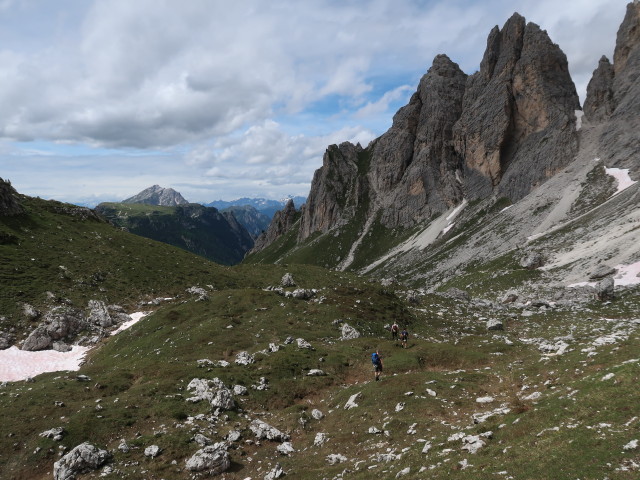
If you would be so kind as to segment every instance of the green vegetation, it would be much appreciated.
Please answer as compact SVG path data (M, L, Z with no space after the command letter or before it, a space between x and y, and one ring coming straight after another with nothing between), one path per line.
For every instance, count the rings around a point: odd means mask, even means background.
M214 208L193 204L170 207L140 204L102 203L96 208L96 212L108 219L114 225L141 236L165 243L199 255L217 263L227 265L238 264L254 243L245 228L230 224L227 218Z

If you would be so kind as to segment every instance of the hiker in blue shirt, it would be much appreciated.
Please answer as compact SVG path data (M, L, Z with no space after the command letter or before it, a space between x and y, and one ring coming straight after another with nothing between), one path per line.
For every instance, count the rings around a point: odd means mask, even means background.
M403 348L407 348L407 343L409 334L405 326L400 335Z
M374 368L375 381L379 381L380 379L380 375L383 370L383 367L382 358L378 351L376 349L376 352L372 353L371 357Z

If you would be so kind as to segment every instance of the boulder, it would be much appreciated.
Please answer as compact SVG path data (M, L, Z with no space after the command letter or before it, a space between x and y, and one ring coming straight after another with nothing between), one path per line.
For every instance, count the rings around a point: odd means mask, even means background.
M60 441L62 440L65 433L66 433L64 428L62 427L56 427L49 430L40 433L39 436L45 438L50 438L56 441Z
M101 327L106 328L113 326L115 322L111 317L109 313L106 305L104 302L96 300L90 300L88 303L88 307L90 311L88 318L88 322L93 325L96 325Z
M589 276L589 280L599 280L617 273L617 269L606 265L599 265Z
M187 289L186 288L186 292L192 294L192 295L196 295L199 297L195 300L197 301L205 301L209 298L208 294L206 290L200 287L194 286L191 287Z
M456 300L468 302L472 299L468 292L462 290L457 288L453 287L444 292L444 295L450 298L452 298Z
M264 480L275 480L281 478L286 475L280 464L279 463L265 475Z
M249 427L250 429L255 435L257 439L264 439L281 442L288 441L290 438L290 436L282 432L274 427L270 425L265 422L256 419L252 421Z
M286 288L289 287L295 287L296 285L292 275L289 273L285 273L281 280L281 286Z
M308 342L302 338L297 338L296 340L298 348L303 349L313 349L312 345Z
M233 390L233 394L236 395L246 395L248 391L247 387L246 387L242 385L234 385Z
M191 457L186 462L186 469L192 472L206 472L211 476L220 474L228 470L231 466L231 462L227 451L227 447L225 443L220 442L213 445L207 446L199 450Z
M533 270L538 268L544 265L545 260L543 255L539 252L531 252L528 253L520 259L519 264L521 267L529 270Z
M22 349L28 351L34 351L43 350L51 347L52 343L57 340L64 340L69 339L78 333L87 326L86 320L82 312L66 307L56 307L44 316L43 322L36 329L32 331L23 344Z
M251 364L255 362L255 360L254 356L245 351L240 351L236 356L235 363L239 365L243 365L245 366Z
M323 418L324 416L323 412L318 409L313 409L311 413L312 418L316 419L314 420L319 420Z
M12 346L14 341L15 341L15 336L9 332L4 331L0 331L0 350L4 350L7 349Z
M500 299L500 303L505 304L514 303L518 300L519 296L517 292L513 291L508 291L508 292L504 294L504 296Z
M29 320L35 320L40 317L41 313L37 310L31 305L27 303L23 304L23 313L25 317Z
M107 450L102 450L87 442L85 442L75 447L58 461L54 463L53 475L55 480L74 480L77 474L86 473L92 470L96 470L101 466L111 457Z
M307 300L311 299L315 295L315 291L311 289L296 289L292 292L288 292L290 291L285 292L285 297L291 297L297 299L303 300Z
M341 340L349 340L353 339L358 338L361 336L360 332L353 327L346 323L343 323L341 329Z
M291 454L291 453L295 452L295 450L292 445L291 442L283 442L282 444L278 445L277 450L280 454L287 455Z
M495 319L489 319L486 324L487 330L491 331L496 330L503 330L504 328L503 323L501 320Z
M478 452L478 450L486 445L486 442L481 439L479 435L470 435L462 438L463 446L460 448L467 451L471 454L474 454Z
M194 403L204 400L209 402L213 408L220 408L224 410L230 410L235 409L236 405L231 392L219 378L210 379L201 379L195 378L187 385L187 390L193 393L194 396L186 399L186 401Z
M614 293L615 283L613 277L607 277L598 282L595 287L596 293L596 298L600 301L606 301L614 299Z
M148 457L153 458L157 457L161 452L162 451L160 447L156 445L152 445L150 446L145 448L144 453L144 455Z
M322 432L318 432L315 436L314 441L314 446L320 446L324 444L327 440L327 436L326 433Z

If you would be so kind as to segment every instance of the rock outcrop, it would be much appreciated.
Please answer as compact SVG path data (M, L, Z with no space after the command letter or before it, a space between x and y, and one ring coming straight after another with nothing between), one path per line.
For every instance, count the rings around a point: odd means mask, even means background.
M50 348L55 341L68 339L77 334L87 326L87 322L84 314L80 311L64 307L57 307L45 315L42 324L32 331L22 345L22 350L31 351L36 351Z
M632 174L640 174L640 164L637 160L637 153L640 149L640 138L637 134L640 129L640 119L637 114L640 108L640 2L636 0L627 5L625 17L618 31L612 66L602 58L590 81L585 102L585 116L590 123L605 123L600 140L600 157L608 167L628 168Z
M334 231L338 236L341 227L357 221L361 236L377 221L388 228L410 228L450 209L463 201L498 196L516 202L572 161L577 151L576 111L580 108L578 96L569 73L566 56L545 32L516 13L500 29L496 26L490 33L479 71L468 77L447 55L437 55L409 102L396 113L390 130L364 148L347 142L329 146L324 155L322 167L315 172L308 200L302 210L297 242L302 242L314 234ZM261 240L260 249L273 242L278 235L272 222L275 234Z
M11 183L0 178L0 216L15 216L24 213L24 209L19 200L17 191L12 187Z
M256 253L272 243L278 238L288 232L297 220L298 216L293 200L289 199L283 210L276 212L267 230L260 234L255 240L253 248L249 253Z
M74 480L78 474L85 473L98 468L106 462L110 458L110 454L106 450L102 450L89 443L85 442L75 447L58 461L54 463L53 476L55 480Z

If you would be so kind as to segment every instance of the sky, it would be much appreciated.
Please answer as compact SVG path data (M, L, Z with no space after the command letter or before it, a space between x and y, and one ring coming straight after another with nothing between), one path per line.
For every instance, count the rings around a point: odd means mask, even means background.
M407 102L436 55L444 52L469 75L479 68L489 31L497 24L500 28L515 11L545 29L568 57L570 70L582 102L587 84L602 54L612 59L616 33L624 15L627 0L304 0L0 0L0 177L10 180L19 193L84 205L123 200L154 184L177 189L188 201L203 203L247 197L282 198L288 195L307 195L314 171L322 165L322 156L328 145L348 141L365 145L389 129L394 113Z

